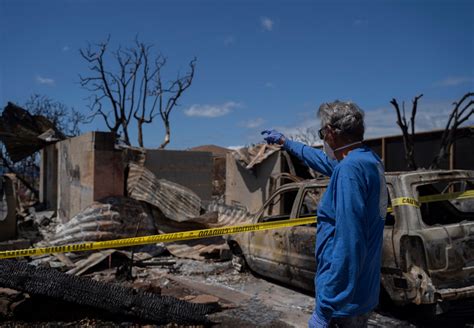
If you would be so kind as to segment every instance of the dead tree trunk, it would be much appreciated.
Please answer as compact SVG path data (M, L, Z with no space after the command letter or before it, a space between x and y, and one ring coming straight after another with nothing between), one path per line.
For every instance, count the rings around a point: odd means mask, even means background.
M397 115L397 123L402 130L402 134L405 153L405 158L407 162L407 168L410 170L416 170L417 168L415 157L414 137L415 133L415 119L417 111L417 105L418 101L424 94L419 94L421 95L415 97L412 102L412 111L410 121L410 123L407 123L405 112L405 108L404 103L402 104L403 116L397 101L394 97L390 102L394 107L396 111ZM409 131L411 127L411 132Z
M451 147L460 137L457 130L460 125L468 120L474 111L474 91L466 94L459 101L453 103L454 107L449 117L441 139L440 150L433 160L430 166L430 169L439 169L441 162L448 157ZM474 135L471 128L470 138Z
M160 146L159 149L163 149L169 144L170 140L170 135L171 133L169 120L164 120L165 128L165 137L163 142Z

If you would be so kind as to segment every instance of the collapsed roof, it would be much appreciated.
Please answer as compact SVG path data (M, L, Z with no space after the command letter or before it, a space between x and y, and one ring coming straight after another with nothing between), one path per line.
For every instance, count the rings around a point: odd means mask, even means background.
M65 137L55 126L52 122L42 115L32 115L26 110L10 102L9 101L0 118L0 140L4 143L10 158L13 162L17 162L31 155L51 143L65 139Z

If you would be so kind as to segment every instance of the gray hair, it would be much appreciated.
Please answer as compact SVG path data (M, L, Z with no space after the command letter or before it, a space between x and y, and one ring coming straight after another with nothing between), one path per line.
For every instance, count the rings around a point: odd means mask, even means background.
M321 121L321 127L331 126L337 134L345 138L350 141L356 141L363 140L364 132L364 113L354 102L344 102L337 100L331 103L324 103L319 107L318 116Z

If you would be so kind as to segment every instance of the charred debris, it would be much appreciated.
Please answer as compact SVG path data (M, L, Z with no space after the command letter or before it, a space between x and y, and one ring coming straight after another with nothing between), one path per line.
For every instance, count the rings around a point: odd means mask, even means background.
M39 151L41 172L38 185L27 185L7 167L1 179L0 198L0 250L9 250L108 240L206 228L245 223L252 217L247 207L224 203L226 156L232 156L239 165L250 172L259 163L275 153L278 149L261 146L249 151L231 153L226 149L213 146L187 151L150 150L121 145L111 133L94 132L72 138L63 135L44 117L31 115L20 107L9 103L0 119L0 138L11 161L17 162ZM223 237L212 237L193 241L168 243L98 251L57 254L0 261L0 314L4 321L68 321L91 317L106 321L188 325L211 325L207 315L233 305L229 299L215 297L181 284L173 275L178 272L193 276L191 261L182 263L181 259L217 263L213 270L233 270L231 265L232 253Z

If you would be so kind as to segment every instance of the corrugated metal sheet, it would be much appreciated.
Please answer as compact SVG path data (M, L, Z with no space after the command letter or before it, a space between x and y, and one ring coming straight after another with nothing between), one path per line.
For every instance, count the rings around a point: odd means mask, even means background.
M234 225L246 223L250 221L252 217L252 214L248 212L245 208L236 206L232 206L219 203L211 202L205 206L206 212L213 212L217 213L217 222L213 223L211 222L206 224L206 226L211 227L216 227Z
M95 202L83 211L66 223L58 225L50 241L51 245L60 245L78 242L107 240L148 235L156 233L154 219L139 201L123 197L110 197L100 202Z
M148 203L160 209L166 218L178 222L183 222L200 215L201 207L201 200L194 192L187 188L178 184L162 179L158 179L151 171L139 165L131 163L129 166L129 173L127 183L128 197Z

